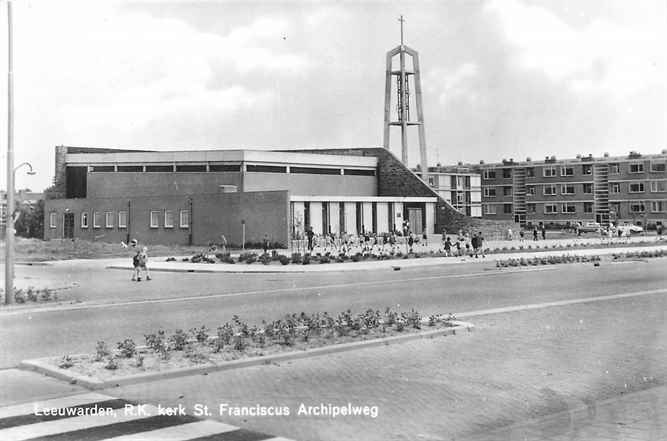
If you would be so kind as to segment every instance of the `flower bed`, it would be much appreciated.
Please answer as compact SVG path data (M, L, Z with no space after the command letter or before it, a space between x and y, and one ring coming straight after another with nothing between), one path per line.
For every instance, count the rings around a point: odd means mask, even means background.
M105 342L99 341L93 354L72 356L66 355L60 359L51 359L50 363L80 376L97 378L102 381L125 376L203 366L215 366L236 360L311 349L420 332L421 329L434 330L453 327L458 323L453 315L433 315L424 317L416 311L400 312L388 308L383 312L371 309L354 315L349 310L333 316L326 313L304 314L291 314L281 319L252 326L235 316L231 322L224 323L213 332L204 326L186 331L179 329L168 335L163 329L145 336L145 346L137 346L131 338L117 343L115 349L109 348Z
M625 252L623 253L616 253L612 254L612 260L630 260L641 259L662 257L667 256L667 251L662 249L659 250L645 251Z
M338 263L366 261L393 260L432 257L446 257L454 255L445 253L443 249L435 250L419 250L420 246L415 246L413 252L406 252L404 246L395 246L391 247L376 245L368 248L343 251L333 250L324 250L320 252L306 253L292 253L291 256L281 254L274 250L270 253L242 252L236 260L228 253L206 254L198 254L188 258L182 258L184 262L213 264L218 263L239 264L286 265L300 265ZM518 245L484 249L484 255L501 254L508 254L539 251L552 251L557 250L568 251L582 249L603 249L613 247L642 247L655 245L657 241L641 241L637 242L572 243L546 244L535 242ZM455 257L473 257L469 252ZM168 257L166 261L176 261L175 257Z
M528 266L551 265L555 264L576 263L584 263L591 262L595 263L600 261L601 257L597 255L589 256L567 255L555 256L550 256L529 258L513 258L501 260L496 260L496 268L502 268L511 267Z
M42 303L58 301L58 295L55 289L28 287L24 289L14 289L14 300L16 304L33 303ZM0 296L4 296L4 289L0 289Z

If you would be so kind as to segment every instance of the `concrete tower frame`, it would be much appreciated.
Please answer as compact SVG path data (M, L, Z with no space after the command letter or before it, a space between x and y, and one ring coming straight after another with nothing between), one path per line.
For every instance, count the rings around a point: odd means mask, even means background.
M384 128L383 144L385 149L390 149L390 142L391 126L399 126L401 130L401 161L408 167L408 153L407 130L409 126L417 126L418 132L420 159L420 166L422 173L422 179L427 182L427 172L428 172L423 109L419 56L418 52L404 44L403 33L403 15L399 20L401 24L401 44L386 53ZM393 76L397 77L397 108L398 120L391 120L391 110L392 80ZM417 120L410 120L409 97L410 99L409 80L412 75L415 92L415 104L417 108ZM399 70L392 70L392 61L397 54L399 58ZM406 55L412 58L412 71L406 70Z

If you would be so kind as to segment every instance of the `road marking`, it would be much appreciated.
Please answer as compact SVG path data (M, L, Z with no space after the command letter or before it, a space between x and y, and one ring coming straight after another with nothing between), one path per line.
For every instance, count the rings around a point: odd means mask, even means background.
M356 282L300 287L291 287L262 290L243 291L228 293L199 295L127 301L111 303L84 303L72 305L1 311L0 316L34 314L38 313L59 312L78 310L101 309L140 305L151 304L174 303L221 298L268 294L292 293L303 291L337 289L353 287L381 285L401 283L408 283L429 280L434 280L477 277L482 276L490 276L553 270L557 266L542 267L512 270L490 271L471 273L433 276L399 279L380 280L365 282Z
M205 437L238 430L237 427L210 420L204 420L165 428L109 438L105 441L144 441L148 440L177 441Z
M459 313L455 313L456 318L468 318L477 316L515 312L528 310L570 305L584 303L604 301L620 299L632 297L636 297L667 293L667 289L659 289L655 290L640 291L629 293L625 293L603 296L599 296L568 300L532 304L528 304L505 307L480 310Z
M134 441L153 440L180 441L198 439L223 439L232 441L289 440L262 433L251 431L210 419L202 419L189 415L186 407L181 415L177 408L166 407L162 409L174 409L174 413L161 412L158 407L148 404L137 404L129 401L95 393L87 393L43 401L37 401L19 405L0 407L0 439L17 441L34 439L65 440L96 440L107 439L115 441Z

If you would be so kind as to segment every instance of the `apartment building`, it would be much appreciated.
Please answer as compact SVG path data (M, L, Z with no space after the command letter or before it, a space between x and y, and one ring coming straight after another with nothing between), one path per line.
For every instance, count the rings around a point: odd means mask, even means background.
M482 162L475 167L481 174L482 199L482 214L483 218L513 220L523 225L542 223L557 225L596 221L603 225L629 223L646 226L664 225L667 215L667 149L658 154L644 155L638 152L630 152L627 156L613 157L606 155L598 159L591 155L559 160L552 156L540 161L524 161L504 160L500 163L486 164Z
M466 166L461 163L456 166L443 166L439 164L434 167L429 167L428 172L428 184L437 194L461 213L467 216L478 218L482 217L481 182L481 178L480 173L469 166ZM420 171L416 168L415 173L421 177Z

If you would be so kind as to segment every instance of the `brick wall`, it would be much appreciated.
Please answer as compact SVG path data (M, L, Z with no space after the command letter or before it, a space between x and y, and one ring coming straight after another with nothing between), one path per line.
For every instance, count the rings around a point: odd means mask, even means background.
M267 233L272 241L288 244L289 222L289 193L285 191L201 194L190 197L180 195L168 196L116 198L56 199L46 200L44 239L63 238L64 212L74 213L74 237L91 241L118 242L127 240L128 235L146 244L188 244L191 233L194 245L205 245L211 242L219 242L223 233L230 243L240 244L242 240L242 221L246 222L246 242L259 242ZM190 223L191 228L181 228L179 221L180 210L190 210L190 199L192 208ZM118 211L129 211L127 228L118 227ZM167 209L173 213L173 227L164 227L164 213ZM160 212L157 229L150 226L150 211ZM113 226L107 227L105 221L105 212L113 212ZM88 228L81 227L81 212L88 212ZM49 228L49 218L51 213L56 213L57 224L55 228ZM95 212L100 213L100 227L94 227L93 217Z

